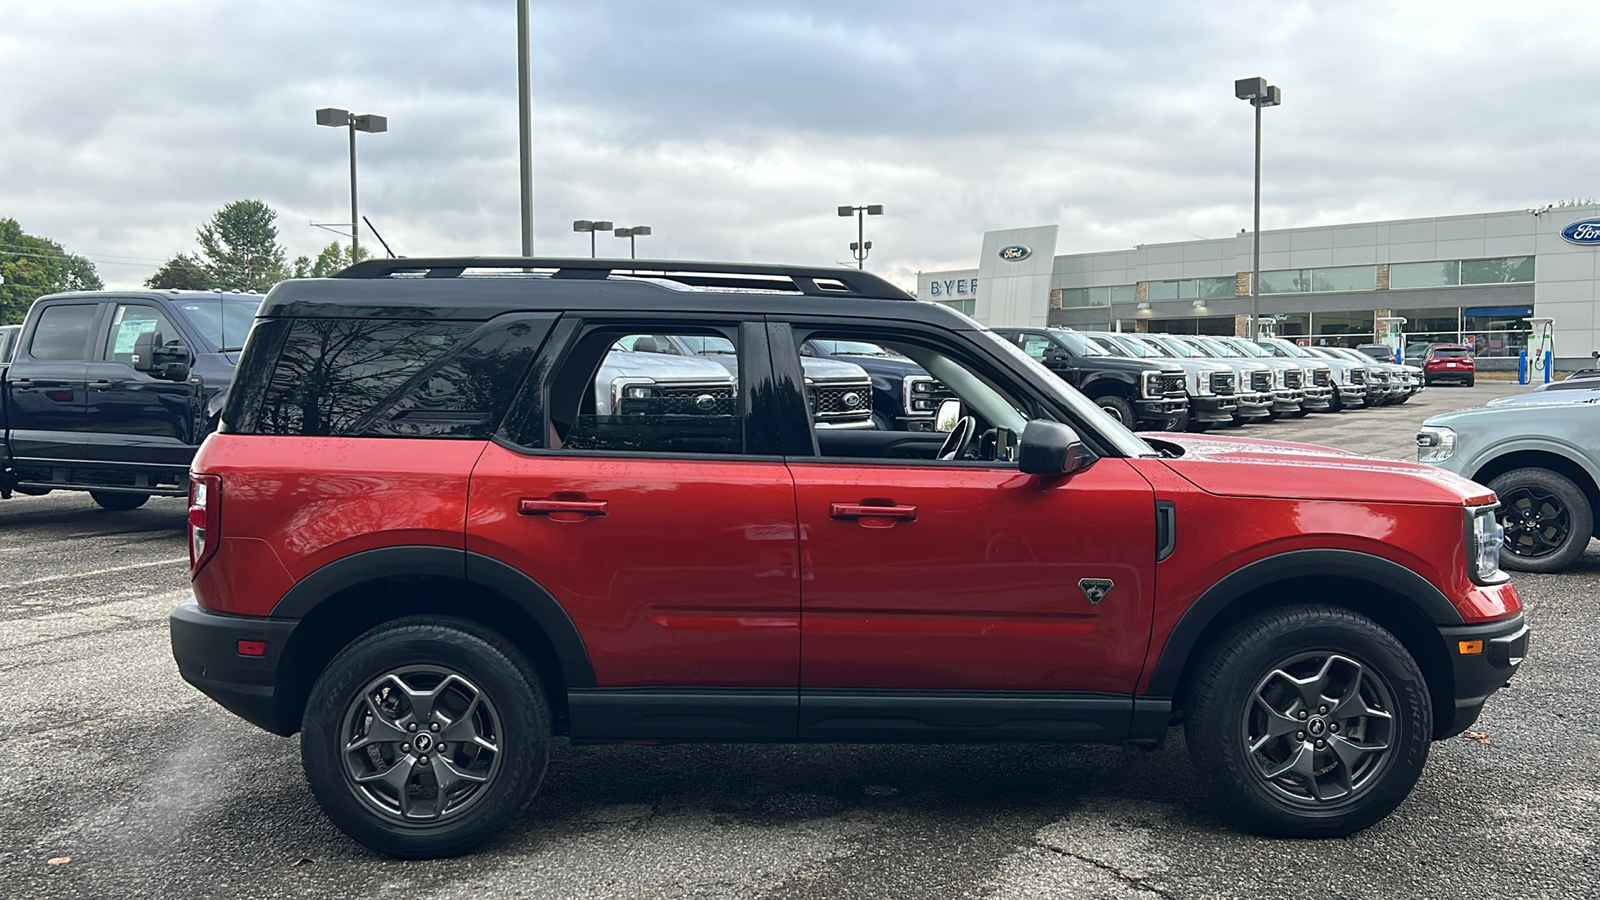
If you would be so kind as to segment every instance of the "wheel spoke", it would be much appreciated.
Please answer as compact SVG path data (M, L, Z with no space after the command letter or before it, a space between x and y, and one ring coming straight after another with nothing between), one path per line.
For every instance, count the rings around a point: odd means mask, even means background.
M429 760L434 766L434 773L438 787L438 796L435 804L438 810L442 812L450 792L461 782L480 784L488 781L487 776L467 771L458 767L444 756L440 755Z
M1305 779L1308 785L1314 785L1315 781L1314 772L1314 761L1315 753L1309 745L1300 742L1293 754L1278 766L1267 769L1263 774L1269 779L1275 779L1289 775L1298 775Z
M408 736L405 730L388 718L368 695L364 701L371 718L367 721L364 734L347 743L345 750L349 752L360 750L372 744L399 742L404 741Z
M1254 699L1255 704L1265 716L1266 724L1264 731L1250 746L1251 753L1258 752L1268 744L1286 735L1297 731L1301 726L1301 722L1293 716L1285 712L1277 710L1258 694Z

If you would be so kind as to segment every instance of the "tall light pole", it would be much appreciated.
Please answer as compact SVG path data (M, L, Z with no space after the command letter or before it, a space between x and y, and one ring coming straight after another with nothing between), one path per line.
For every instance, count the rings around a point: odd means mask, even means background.
M359 222L357 192L356 132L382 133L387 131L387 117L371 114L355 115L344 109L332 108L323 108L316 111L317 125L333 127L349 127L349 152L352 236L352 263L359 262Z
M1235 87L1236 97L1251 103L1254 108L1255 120L1254 216L1251 284L1252 312L1249 328L1249 339L1254 340L1258 337L1260 314L1259 308L1260 288L1260 209L1262 108L1281 104L1281 90L1276 86L1268 84L1263 77L1236 80Z
M519 129L520 190L521 202L521 251L524 258L533 257L534 229L531 109L529 12L528 7L531 0L517 0Z
M636 259L636 249L635 240L637 236L648 236L652 234L651 226L634 226L630 227L616 228L613 235L618 238L628 238L630 242L630 259Z
M576 220L573 224L573 231L577 233L589 233L591 237L591 258L596 258L595 234L599 232L613 230L613 223L609 221L589 220Z
M864 262L867 257L872 245L864 239L864 215L883 215L883 206L878 204L862 206L841 206L837 208L838 216L847 217L854 215L858 218L858 241L850 244L853 257L858 262L858 269L864 269Z

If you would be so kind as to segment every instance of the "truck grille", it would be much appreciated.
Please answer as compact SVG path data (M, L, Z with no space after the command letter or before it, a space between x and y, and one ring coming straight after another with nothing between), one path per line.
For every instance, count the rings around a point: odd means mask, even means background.
M813 416L828 421L849 421L869 419L871 415L872 395L870 381L856 384L813 386L808 390Z
M1271 390L1272 384L1272 373L1269 371L1255 371L1251 373L1251 389L1255 392L1266 392Z
M1160 383L1162 395L1186 395L1185 378L1184 374L1161 374Z
M1377 385L1386 385L1390 382L1389 373L1383 370L1375 370L1371 376L1371 383Z
M1290 389L1300 389L1303 384L1303 376L1301 371L1296 369L1286 371L1284 381L1286 387Z
M1235 375L1231 373L1219 373L1215 372L1210 374L1210 385L1213 392L1220 395L1234 394L1234 381Z
M716 415L727 416L736 414L734 391L730 386L658 386L656 395L658 400L655 412L666 415Z
M1351 381L1353 385L1366 385L1366 369L1351 369Z
M1329 386L1330 382L1330 374L1328 370L1324 369L1317 369L1313 371L1313 381L1314 385L1321 387Z

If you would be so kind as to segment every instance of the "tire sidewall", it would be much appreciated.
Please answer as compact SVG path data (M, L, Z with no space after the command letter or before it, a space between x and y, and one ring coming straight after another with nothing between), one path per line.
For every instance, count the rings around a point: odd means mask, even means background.
M1132 431L1137 424L1137 418L1131 404L1121 396L1113 395L1103 395L1094 399L1094 403L1105 411L1116 416L1122 425ZM1114 413L1107 407L1115 408Z
M1503 568L1538 573L1553 573L1567 568L1583 554L1593 533L1593 511L1584 492L1568 478L1551 470L1539 468L1522 468L1503 473L1490 481L1489 486L1506 506L1502 495L1521 486L1535 486L1557 495L1566 506L1570 522L1570 532L1565 545L1553 554L1537 559L1531 559L1513 554L1502 545L1500 563Z
M430 858L455 855L477 848L511 822L536 791L548 762L550 718L546 701L531 670L510 647L463 622L432 618L403 620L375 629L352 642L329 662L311 691L302 722L301 745L303 764L314 795L331 820L350 837L380 853L405 858ZM349 706L364 687L383 673L418 664L438 665L459 672L488 696L499 716L502 733L499 768L486 793L459 814L432 826L406 826L364 804L346 778L343 756L343 723Z
M1391 635L1369 620L1342 609L1302 608L1279 615L1267 614L1251 622L1267 628L1235 628L1201 671L1215 668L1214 678L1191 695L1185 720L1190 752L1198 764L1213 771L1233 802L1224 805L1225 814L1242 828L1269 834L1302 837L1343 836L1362 829L1387 816L1410 792L1425 765L1432 738L1432 706L1425 681L1415 661ZM1271 790L1248 753L1240 733L1244 716L1258 682L1283 661L1302 652L1334 652L1353 657L1383 679L1395 701L1395 750L1385 762L1383 771L1355 797L1312 807L1295 804Z

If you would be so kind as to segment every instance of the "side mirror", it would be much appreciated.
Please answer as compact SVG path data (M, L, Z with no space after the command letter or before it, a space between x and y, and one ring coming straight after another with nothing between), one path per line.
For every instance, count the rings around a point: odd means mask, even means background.
M1019 442L1018 459L1020 471L1027 474L1050 475L1069 474L1086 466L1090 458L1079 437L1073 429L1060 423L1039 419L1027 421Z
M961 402L955 399L946 399L941 403L936 412L934 430L943 433L948 433L953 431L963 415L963 408Z
M138 335L135 340L131 363L134 369L141 372L152 372L155 366L155 356L161 345L162 335L158 332L143 332Z

